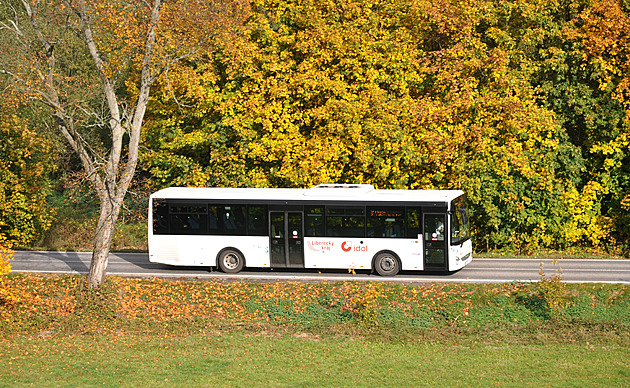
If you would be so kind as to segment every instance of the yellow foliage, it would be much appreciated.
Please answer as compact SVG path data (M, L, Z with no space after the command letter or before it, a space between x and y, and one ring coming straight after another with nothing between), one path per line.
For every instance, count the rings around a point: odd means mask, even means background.
M588 242L594 246L600 246L603 242L613 239L611 235L614 229L613 220L609 217L604 216L600 214L600 208L601 197L608 193L608 189L604 186L597 182L591 181L585 186L581 192L574 189L565 195L565 202L572 217L564 232L567 242L572 243L576 243L583 240Z
M0 235L0 307L12 305L19 301L16 291L9 287L5 283L5 275L11 271L11 266L10 261L13 257L13 251L5 247L6 240L5 240L4 236Z
M14 97L4 93L0 98L0 110L6 113L0 119L0 233L3 237L0 243L7 247L18 246L26 246L36 240L41 233L50 225L54 210L46 203L46 199L50 185L48 177L50 172L54 170L52 163L52 143L31 129L28 121L13 112L21 108L18 102Z
M616 138L605 143L594 144L591 148L590 151L595 154L601 154L606 156L603 166L605 170L609 171L622 165L622 161L630 146L630 139L628 133L620 133Z
M5 242L3 236L0 236L0 276L8 274L11 270L11 266L10 261L13 257L13 251L9 249L4 246Z

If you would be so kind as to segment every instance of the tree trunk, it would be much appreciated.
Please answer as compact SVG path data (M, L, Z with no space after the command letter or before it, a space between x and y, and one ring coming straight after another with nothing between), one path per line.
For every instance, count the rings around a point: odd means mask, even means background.
M114 203L110 203L111 198L107 197L101 200L101 208L94 239L93 253L88 278L88 286L91 288L98 288L104 280L106 275L111 244L112 239L115 231L116 222L119 214L122 201L113 200Z

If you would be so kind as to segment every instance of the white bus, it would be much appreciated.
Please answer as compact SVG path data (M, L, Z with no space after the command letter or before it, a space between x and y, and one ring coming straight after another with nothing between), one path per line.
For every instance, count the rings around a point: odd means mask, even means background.
M150 261L169 265L218 267L226 273L237 273L245 267L274 268L366 269L374 271L383 276L395 276L400 270L449 272L461 269L471 261L472 245L469 233L468 215L464 192L457 190L376 190L372 185L324 184L308 189L233 188L166 188L150 195L148 239Z

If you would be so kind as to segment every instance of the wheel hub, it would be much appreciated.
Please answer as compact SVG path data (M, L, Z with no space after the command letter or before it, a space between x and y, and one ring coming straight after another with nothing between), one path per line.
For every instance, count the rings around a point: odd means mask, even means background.
M226 266L232 269L237 267L238 263L238 258L233 255L228 255L227 257L226 255L224 262Z
M395 266L394 260L390 257L386 257L388 258L384 258L381 263L381 268L384 270L388 271L392 270Z

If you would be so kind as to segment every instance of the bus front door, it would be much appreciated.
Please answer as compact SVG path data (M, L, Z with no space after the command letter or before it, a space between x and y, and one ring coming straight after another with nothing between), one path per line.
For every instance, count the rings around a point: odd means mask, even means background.
M446 253L446 219L444 214L429 214L425 213L423 216L424 238L424 269L428 270L443 271L447 270Z
M281 211L270 211L270 243L271 267L277 267L304 268L303 234L303 216L301 212Z

